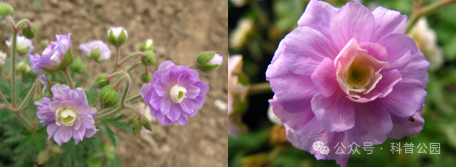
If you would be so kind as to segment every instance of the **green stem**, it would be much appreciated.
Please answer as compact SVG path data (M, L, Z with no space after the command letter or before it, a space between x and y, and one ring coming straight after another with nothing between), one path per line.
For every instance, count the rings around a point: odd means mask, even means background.
M21 104L19 106L17 110L17 111L21 112L24 108L29 99L33 96L32 95L34 92L36 88L36 83L34 83L26 96L23 100Z
M123 59L121 60L120 65L121 65L127 61L129 59L138 55L145 55L144 52L135 52L129 55Z
M115 67L119 67L120 68L119 60L120 54L120 46L116 46L116 56Z
M124 91L123 92L120 105L121 108L125 108L125 105L126 97L129 91L130 87L130 82L132 81L127 80Z
M90 59L89 63L88 74L88 87L90 88L91 85L92 87L92 74L93 70L92 72L93 66L94 62L93 64L93 59Z
M110 116L114 115L120 111L121 111L121 108L119 107L116 108L110 111L105 112L99 116L97 116L97 120L98 119L102 120Z
M31 24L30 20L26 19L23 19L18 22L16 27L20 29L21 27L22 29L21 25L24 23L27 23L27 28L31 28Z
M11 107L11 105L7 100L6 98L0 90L0 97L3 102L9 107Z
M14 112L15 115L25 127L29 130L30 130L32 126L25 116L20 112Z
M68 82L68 86L72 89L74 89L74 87L72 79L69 71L68 68L65 68L63 71Z
M134 100L138 99L142 97L141 94L137 94L139 95L136 95L132 97L130 97L130 98L126 100L126 104L127 103Z
M248 91L249 95L253 95L258 94L270 92L272 91L270 87L270 83L268 82L263 82L265 83L261 83L250 85L250 87Z
M127 71L127 73L128 73L138 66L140 63L141 62L136 62L135 64L130 67Z
M456 0L443 0L439 1L424 7L412 13L411 17L407 23L407 25L405 33L406 34L411 30L416 23L420 17L429 15L441 9L441 8L451 6L450 4L455 3L456 3Z
M16 48L17 30L13 29L12 41L11 56L12 54L11 65L12 77L11 81L12 89L12 107L16 107L16 72Z

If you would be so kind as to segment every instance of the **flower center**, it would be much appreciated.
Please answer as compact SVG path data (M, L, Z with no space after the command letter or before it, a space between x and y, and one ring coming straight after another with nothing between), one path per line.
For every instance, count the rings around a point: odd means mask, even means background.
M60 126L62 124L67 126L71 126L73 125L75 121L77 116L75 112L71 109L58 109L56 113L56 124Z
M186 96L184 95L188 92L187 91L184 87L178 86L177 84L175 85L170 89L169 93L172 101L176 103L180 103L184 100Z

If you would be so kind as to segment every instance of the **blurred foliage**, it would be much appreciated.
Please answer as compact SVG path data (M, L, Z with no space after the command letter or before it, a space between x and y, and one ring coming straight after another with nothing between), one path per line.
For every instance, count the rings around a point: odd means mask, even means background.
M430 27L436 31L438 44L443 50L445 61L442 67L434 71L429 71L429 84L426 89L428 93L422 115L425 120L424 128L419 135L405 137L399 140L389 139L383 144L374 146L373 154L369 155L362 148L358 148L361 154L352 155L348 162L348 166L451 166L456 164L456 113L456 6L452 6L443 9L427 17ZM244 6L235 6L231 2L229 8L229 31L231 35L235 30L239 19L246 18L254 20L254 31L249 37L244 47L237 49L230 47L230 55L239 54L243 55L245 73L249 75L251 84L265 82L265 72L281 39L297 26L297 21L305 10L308 0L248 0ZM289 167L300 166L304 167L311 166L336 166L335 161L319 161L311 154L288 145L274 145L269 143L269 130L273 125L267 118L268 99L272 98L272 94L249 96L249 107L244 115L243 120L250 129L250 133L236 138L229 137L229 166L233 167L248 166L253 164L246 164L246 158L252 161L252 156L263 163L263 166L278 166ZM410 0L365 0L361 2L372 10L379 6L399 11L404 14L411 15L414 3ZM390 149L391 142L399 142L403 144L412 142L415 146L413 154L404 154L404 149L401 154L391 154ZM424 143L429 147L429 143L440 143L440 154L429 155L429 148L427 154L419 154L416 146L420 143ZM337 7L344 5L348 1L340 0L329 0L328 2ZM424 0L424 4L430 4L439 0ZM278 153L274 152L278 147L283 149ZM267 160L260 159L265 156L266 154Z

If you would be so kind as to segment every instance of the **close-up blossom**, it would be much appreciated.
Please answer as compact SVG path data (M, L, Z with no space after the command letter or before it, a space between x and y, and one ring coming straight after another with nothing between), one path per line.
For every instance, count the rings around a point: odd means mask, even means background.
M71 64L73 55L66 54L71 52L71 42L70 38L71 32L67 35L56 35L57 41L50 41L51 44L44 49L42 55L34 54L36 55L30 55L30 61L33 73L37 73L54 72L59 69L67 66ZM71 56L71 58L67 57Z
M92 58L99 62L105 61L110 59L111 55L111 51L106 43L100 40L94 40L89 42L81 44L79 48L80 48L83 53L88 56L92 56L92 51L98 49L98 53L95 54L98 54L94 56L97 56Z
M199 74L194 70L192 70L186 66L176 66L173 62L168 60L160 64L158 70L153 73L151 83L146 84L142 87L141 92L142 97L147 105L150 107L150 112L153 117L157 118L161 125L172 125L176 123L180 125L185 125L188 121L189 117L196 115L198 109L202 107L204 103L205 96L209 89L209 84L199 80Z
M335 147L338 142L346 146L354 142L361 146L366 142L370 142L374 145L381 144L388 138L398 139L407 136L419 134L423 127L424 121L421 116L421 112L427 93L424 89L428 81L427 72L429 63L412 38L404 34L407 17L399 12L381 7L371 11L360 3L349 2L340 8L336 8L325 2L315 0L311 0L304 13L298 21L298 27L292 31L281 41L272 61L267 70L266 76L275 95L269 102L275 114L283 123L287 132L287 138L295 147L308 151L318 159L332 159L342 166L346 166L350 154L335 154L334 150L325 155L312 149L312 144L317 141L321 141L329 147Z
M54 98L43 97L41 100L34 102L38 109L37 115L40 120L41 125L46 126L47 124L47 131L49 138L53 137L55 142L60 145L69 141L71 137L73 137L76 145L85 138L91 138L98 130L93 123L95 123L94 118L97 114L97 110L89 105L85 93L81 88L71 89L67 85L56 84L51 89Z
M23 36L17 35L16 42L16 49L18 54L22 56L29 56L34 49L34 47L31 40ZM5 43L8 47L11 47L12 36L11 38L10 36L9 40L6 40Z

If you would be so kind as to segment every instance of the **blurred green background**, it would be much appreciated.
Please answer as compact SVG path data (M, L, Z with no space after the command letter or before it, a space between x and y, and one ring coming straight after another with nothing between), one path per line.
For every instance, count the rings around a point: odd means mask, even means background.
M430 81L426 89L428 93L422 115L425 120L424 128L419 135L405 137L399 140L389 139L383 144L374 146L373 154L369 155L361 148L357 148L361 154L353 154L350 159L347 166L456 166L456 76L456 6L452 5L426 17L429 27L435 31L437 40L436 44L441 54L429 54L422 49L429 61L437 67L429 71L429 77ZM281 39L297 26L297 21L305 10L308 0L231 0L229 7L229 22L230 44L229 51L231 55L239 54L243 55L243 71L248 75L251 84L265 82L265 72ZM283 167L308 166L336 166L336 161L317 161L314 156L305 151L297 149L287 144L272 144L270 137L271 129L274 124L269 121L267 115L268 99L272 98L273 92L256 95L248 96L248 107L242 116L242 120L250 131L237 137L229 137L229 167L249 166L253 167L262 166L279 166ZM438 0L413 1L409 0L383 0L379 1L367 0L359 1L372 10L379 6L399 11L410 16L415 6L432 4ZM400 154L390 152L392 142L400 142L402 148L405 143L412 142L415 146L412 154L404 154L404 147ZM429 151L430 143L440 143L440 154L431 155ZM428 147L427 154L418 153L418 143L423 143ZM341 0L328 0L333 6L340 7L348 1ZM435 65L435 59L443 59L443 63Z

